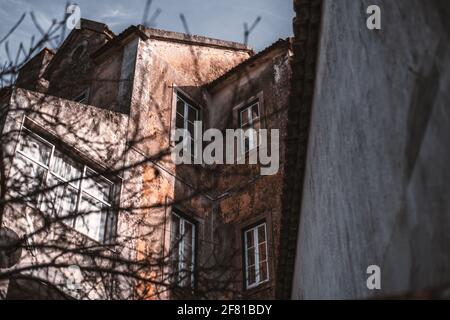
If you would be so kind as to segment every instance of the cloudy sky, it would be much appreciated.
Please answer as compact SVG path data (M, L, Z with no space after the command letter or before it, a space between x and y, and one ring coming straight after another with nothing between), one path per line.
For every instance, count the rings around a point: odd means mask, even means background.
M261 50L279 38L284 38L292 35L291 27L293 14L292 0L153 0L149 12L149 17L160 11L155 21L155 28L173 31L184 32L183 24L180 18L182 12L186 18L190 33L200 35L227 40L242 42L244 38L244 23L252 24L259 15L261 20L251 34L249 38L249 45L257 51ZM33 12L39 25L45 30L50 26L53 19L62 20L67 3L66 0L0 0L0 40L4 37L25 12L25 19L8 39L10 55L14 55L21 41L28 47L33 34L39 39L39 32L32 20L30 12ZM106 23L117 34L130 25L142 23L147 0L79 0L75 2L81 7L81 17ZM4 41L0 46L0 63L6 58Z

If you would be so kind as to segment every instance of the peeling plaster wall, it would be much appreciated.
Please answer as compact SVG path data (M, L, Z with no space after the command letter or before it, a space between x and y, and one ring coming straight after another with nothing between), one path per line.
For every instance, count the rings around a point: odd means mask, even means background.
M450 150L449 146L450 128L450 27L449 23L450 7L445 0L424 1L414 0L383 1L325 0L324 4L322 32L309 144L292 297L296 299L343 299L393 295L442 285L450 282L450 232ZM373 4L380 5L382 13L382 31L371 31L366 28L366 8ZM373 264L381 266L382 291L369 291L366 286L366 268Z
M178 83L178 85L199 85L204 84L217 78L241 62L250 57L249 51L242 51L189 44L180 43L167 41L151 40L150 46L153 52L167 63L174 69L185 77L186 81L182 83Z

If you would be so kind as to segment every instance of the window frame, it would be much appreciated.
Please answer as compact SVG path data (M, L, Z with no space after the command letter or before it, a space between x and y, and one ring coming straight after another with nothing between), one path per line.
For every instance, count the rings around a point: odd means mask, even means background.
M14 153L20 155L24 161L30 162L38 166L45 171L39 185L43 188L52 187L48 185L49 176L53 176L58 182L56 189L60 186L71 188L75 190L77 195L76 200L76 204L74 213L76 216L70 219L70 214L67 219L61 219L63 224L90 239L103 244L112 243L116 235L117 225L117 211L118 195L120 188L120 182L116 179L111 179L103 175L99 174L95 167L87 163L72 153L67 151L65 147L61 147L56 139L46 139L46 134L37 133L34 129L35 124L29 119L31 125L25 124L25 119L22 123L18 137L18 142ZM105 214L103 224L99 228L99 238L94 238L76 227L79 217L80 204L83 198L88 198L102 204L106 209L103 206L100 214ZM44 144L51 149L46 164L34 159L21 150L20 150L23 139L24 132L28 135ZM60 176L51 166L54 165L55 153L56 150L76 164L80 170L80 176L72 181ZM105 201L85 188L83 188L84 182L88 179L101 179L110 185L110 202ZM42 199L45 195L45 192L38 194L34 203L27 199L25 200L27 205L37 210L42 211ZM61 197L59 195L57 208L52 208L51 217L58 217L58 212L61 205ZM94 174L85 175L88 170Z
M189 108L190 108L196 111L196 116L194 121L201 121L201 108L194 103L183 93L176 89L175 96L174 125L174 129L184 129L185 134L183 136L183 143L187 142L187 138L186 134L188 131L190 135L190 139L194 139L194 132L189 132L189 123L191 123L193 127L195 125L189 119ZM178 100L181 100L183 103L183 116L178 111ZM179 115L183 118L183 128L178 128L177 125ZM193 160L195 157L195 148L191 148L191 156ZM176 140L174 143L178 143Z
M268 250L269 252L268 243L269 238L267 231L267 223L264 219L264 221L260 221L242 230L243 248L244 286L246 290L254 289L270 281L270 268ZM265 238L263 242L261 242L265 244L265 255L266 259L265 261L267 273L266 279L262 280L260 278L260 274L259 270L261 261L260 260L259 245L260 247L258 230L260 226L264 226L264 230ZM255 278L255 282L249 284L249 278L248 271L249 273L248 256L248 250L252 248L247 248L247 235L249 232L253 232L253 240L254 256Z
M259 121L259 129L266 129L266 117L265 108L264 91L262 90L251 96L244 98L238 103L234 106L232 111L233 113L232 118L233 118L232 122L235 129L241 129L240 120L240 111L245 109L256 102L258 102L259 114L258 123ZM258 144L252 149L245 151L245 140L243 144L241 139L240 143L241 145L240 151L236 146L235 152L237 153L237 157L241 157L246 158L257 151L260 145L259 140L259 134L257 134L257 140ZM241 138L245 138L245 136Z
M85 89L80 93L73 98L72 100L78 103L88 105L90 93L90 88L86 88L88 89Z
M190 281L187 283L182 283L182 280L188 280L180 278L180 273L187 269L185 267L186 262L181 259L177 262L177 270L173 270L171 276L172 280L177 287L184 288L190 288L195 291L196 285L197 254L198 240L198 226L196 221L188 217L184 214L175 208L171 210L170 217L170 250L174 250L174 243L178 248L178 257L184 257L185 240L184 235L182 235L181 230L185 231L184 230L185 223L189 223L192 227L192 241L191 246L192 248L191 265L190 269L191 277ZM174 241L175 233L173 229L174 227L172 218L175 216L179 219L180 226L179 227L180 234L176 236L181 238L175 239L176 243ZM181 224L183 227L182 229ZM173 252L172 255L173 258Z
M242 139L241 145L242 151L241 149L242 154L246 154L251 152L259 147L260 142L258 138L258 134L256 131L256 136L251 134L247 136L245 131L251 129L255 130L254 125L255 123L259 123L261 127L261 112L260 103L258 97L251 102L246 104L242 107L237 110L238 114L238 125L240 130L241 128L244 132ZM257 106L258 116L254 118L252 116L252 110L255 105ZM248 121L244 125L242 114L246 111ZM245 142L247 138L249 141L249 147L247 151ZM256 143L254 140L256 137Z
M72 62L76 62L83 58L88 52L88 41L86 40L84 40L81 42L75 47L73 49L70 53L70 61ZM75 54L80 48L82 50L78 56L74 56Z

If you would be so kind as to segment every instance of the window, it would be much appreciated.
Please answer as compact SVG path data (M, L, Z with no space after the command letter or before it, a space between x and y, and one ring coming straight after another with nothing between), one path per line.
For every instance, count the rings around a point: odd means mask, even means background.
M196 228L193 223L173 212L171 218L171 248L172 252L171 259L173 278L174 283L181 287L194 287L195 248Z
M194 155L194 122L200 120L200 113L198 108L194 107L187 102L187 99L178 94L177 96L176 113L176 123L175 125L176 129L184 129L188 131L190 135L191 139L190 141L191 145L191 154ZM176 141L177 144L181 141ZM184 136L183 140L186 138Z
M260 127L260 123L259 121L260 117L259 102L255 101L247 106L239 110L239 127L246 132L250 129L258 130ZM243 135L243 141L242 145L244 154L248 152L257 147L257 138L253 134Z
M85 40L76 46L72 52L70 57L71 57L72 62L76 62L85 56L88 51L87 49L88 45L88 42Z
M87 89L73 99L74 101L82 104L86 104L88 103L89 95L89 89Z
M262 223L255 227L253 227L244 231L245 255L245 278L246 288L249 289L257 286L269 280L268 267L267 242L267 238L266 223Z
M68 217L62 220L66 225L70 226L93 239L102 242L112 234L114 217L112 210L113 206L114 183L99 174L87 166L77 162L63 153L54 146L28 129L23 127L13 166L12 175L13 186L11 187L13 195L23 197L25 201L43 212L52 214L60 218Z

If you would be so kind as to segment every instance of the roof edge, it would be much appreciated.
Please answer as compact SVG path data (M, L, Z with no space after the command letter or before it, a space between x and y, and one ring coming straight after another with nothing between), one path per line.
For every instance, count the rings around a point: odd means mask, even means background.
M253 54L254 53L253 49L246 45L242 43L224 40L202 36L185 33L176 32L146 27L139 24L139 27L143 28L143 32L151 39L174 42L207 46L238 51L246 51Z
M75 33L81 29L84 29L103 34L108 38L107 43L111 42L117 36L109 28L107 24L87 19L81 18L80 23L80 29L74 29L70 32L61 45L56 50L56 52L54 52L54 56L57 57L59 52L70 42ZM47 79L49 75L52 71L54 63L55 63L55 59L52 60L47 67L43 75L43 77Z
M90 30L96 32L103 33L109 37L111 39L115 37L115 33L111 30L110 29L108 25L104 23L96 21L83 18L82 17L80 21L81 23L81 28L84 29Z
M222 75L208 83L203 86L211 90L213 88L221 82L226 80L234 74L239 72L247 66L264 56L275 50L280 49L290 49L291 45L291 38L284 39L280 39L273 43L269 46L262 50L258 53L243 61Z
M131 25L131 26L126 29L123 31L113 39L105 44L93 53L91 55L92 59L96 59L103 55L111 49L121 45L121 43L131 35L135 34L137 36L144 40L148 40L148 36L145 34L140 26Z

